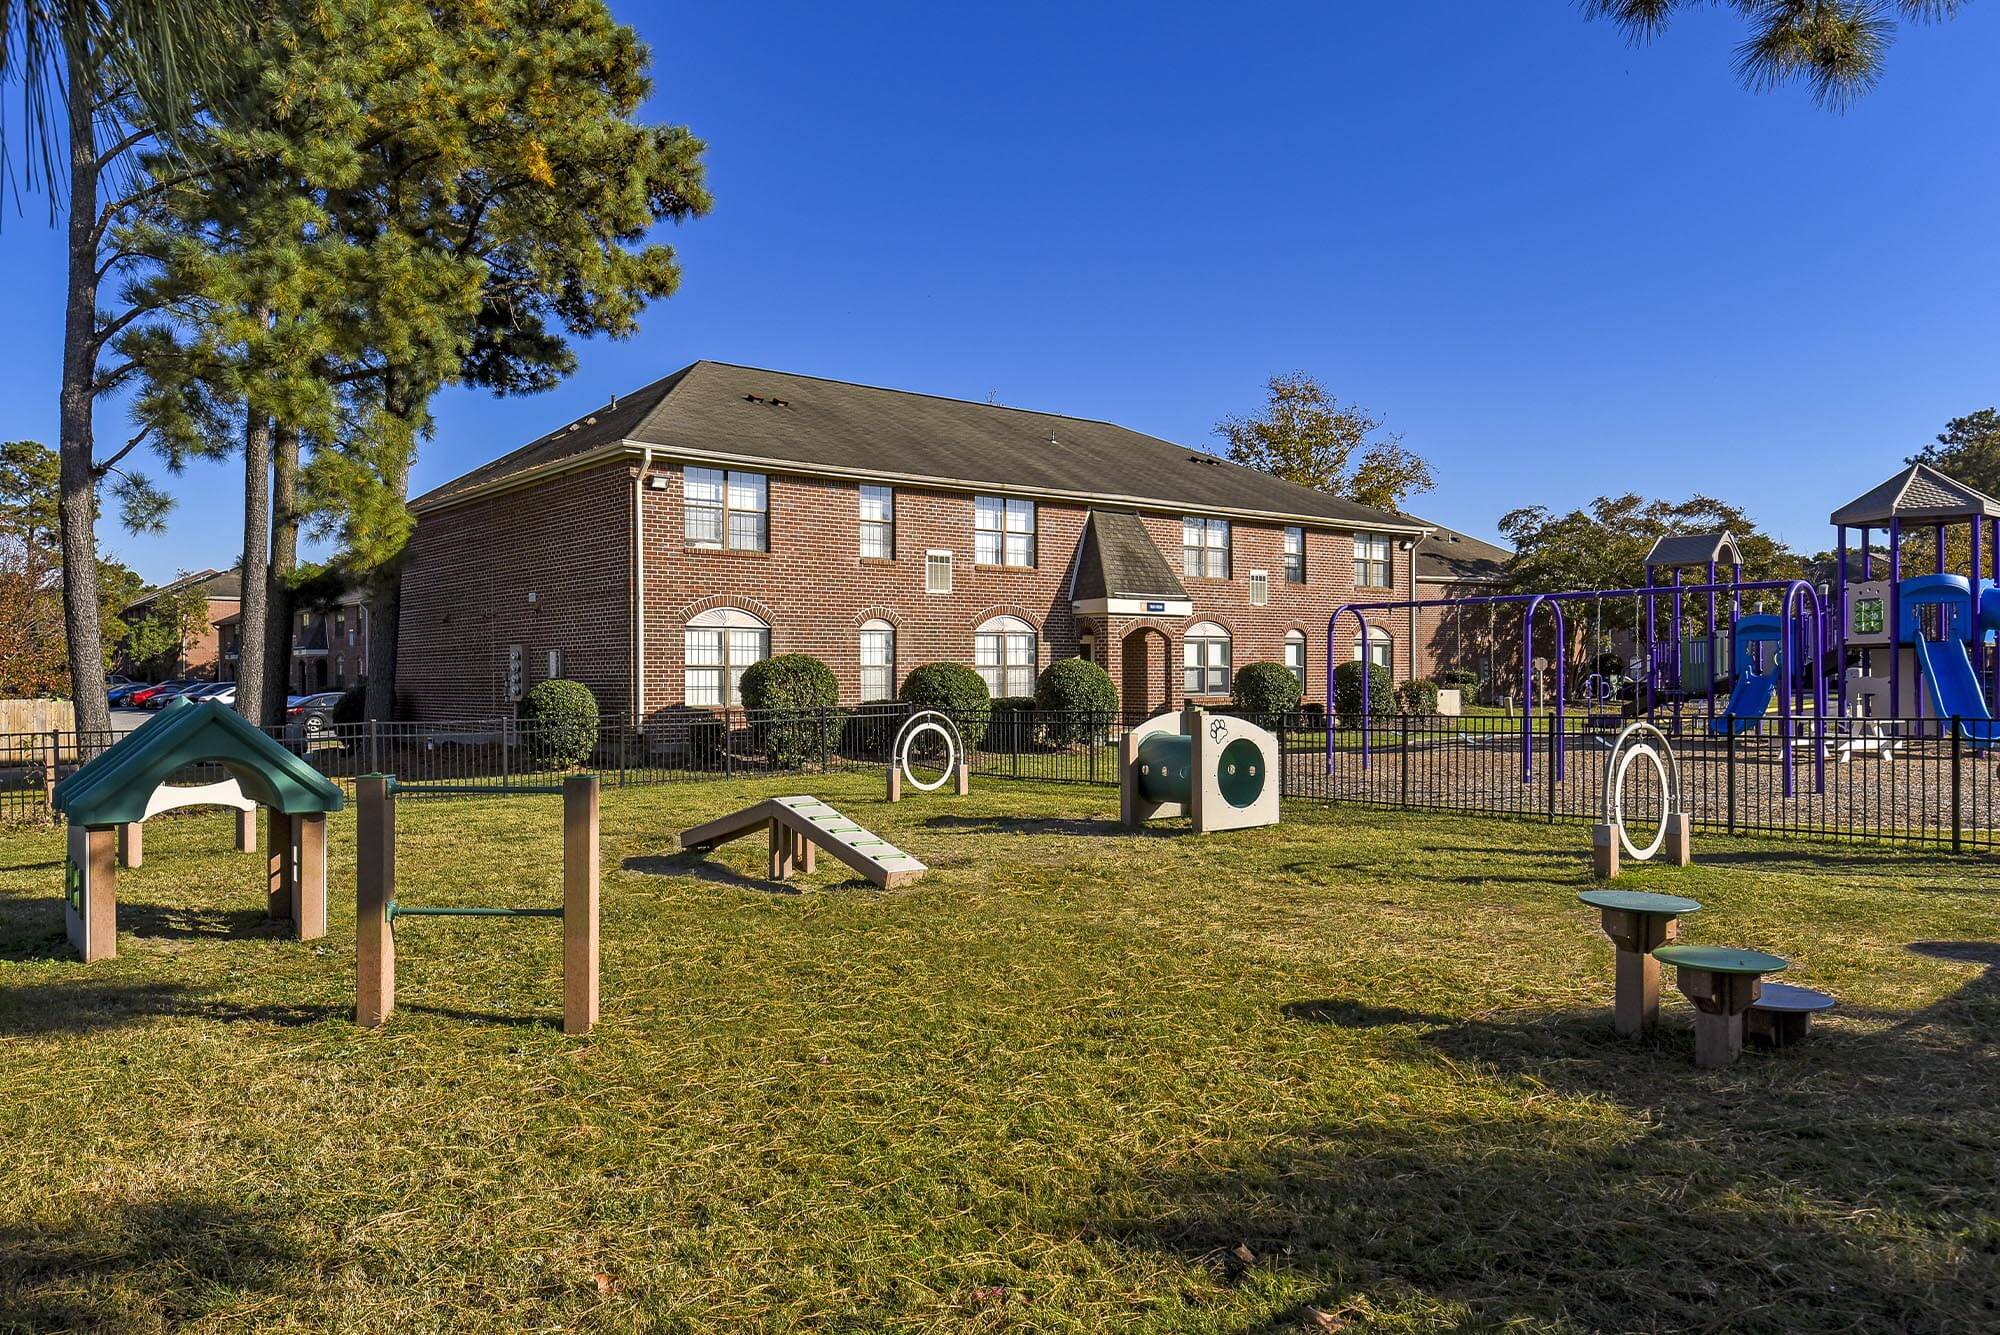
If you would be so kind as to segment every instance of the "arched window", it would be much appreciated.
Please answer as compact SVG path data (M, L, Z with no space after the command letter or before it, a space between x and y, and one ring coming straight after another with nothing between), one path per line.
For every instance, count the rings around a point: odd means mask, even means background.
M1305 634L1297 629L1286 633L1284 644L1285 664L1297 678L1303 692L1306 688L1307 678L1306 656L1307 642Z
M769 626L758 618L742 610L727 607L710 609L688 620L684 632L684 697L686 705L700 707L740 706L740 678L745 667L769 656Z
M1038 651L1036 631L1026 621L1010 616L993 617L975 630L975 666L994 698L1032 696L1034 692Z
M1184 690L1187 695L1220 695L1229 693L1231 680L1231 642L1228 630L1212 622L1199 622L1189 627L1184 638Z
M870 619L861 626L859 641L861 700L865 702L894 699L896 691L895 651L895 628L886 620Z
M1391 636L1379 626L1370 625L1367 634L1370 662L1387 669L1393 671L1394 642ZM1357 629L1355 642L1352 647L1351 658L1358 661L1361 657L1361 635Z

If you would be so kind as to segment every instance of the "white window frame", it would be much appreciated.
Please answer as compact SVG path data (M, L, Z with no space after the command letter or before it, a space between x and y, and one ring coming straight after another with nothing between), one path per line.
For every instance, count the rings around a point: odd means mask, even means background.
M927 549L925 564L925 593L933 595L950 595L953 590L953 552L949 549Z
M975 495L974 546L975 565L1030 569L1036 566L1036 504L1033 500L991 495Z
M1215 696L1229 694L1232 679L1232 638L1228 630L1216 623L1203 621L1190 626L1183 637L1183 691L1188 696Z
M860 700L865 703L895 699L896 692L896 627L884 619L870 619L861 626L859 633L858 652L860 683Z
M1268 572L1261 570L1251 570L1248 577L1250 605L1259 607L1269 605L1270 583Z
M1308 640L1304 632L1295 629L1285 633L1284 650L1286 666L1290 669L1298 680L1303 694L1306 688L1307 676L1307 652Z
M1304 584L1307 580L1305 545L1305 531L1302 526L1286 526L1283 532L1284 554L1284 577L1287 582Z
M1183 516L1183 577L1229 579L1231 566L1231 524L1227 519Z
M1372 657L1370 661L1374 661L1394 675L1394 636L1381 627L1372 624L1368 627L1367 636L1368 646ZM1350 661L1360 661L1362 654L1361 634L1357 632L1356 638L1351 647Z
M769 551L769 484L767 474L687 465L683 470L684 541L687 546L705 550ZM754 529L754 544L742 534L742 529Z
M770 626L752 614L735 608L723 607L706 610L685 622L683 640L683 703L692 708L741 707L740 677L747 666L770 656Z
M1039 653L1039 636L1034 627L1018 617L997 616L981 624L974 632L974 665L994 699L1010 696L1033 696L1035 687Z
M895 551L894 488L885 485L863 484L858 488L859 554L864 560L894 560Z
M1394 588L1394 542L1386 535L1358 532L1353 535L1354 553L1354 587L1359 588ZM1380 580L1374 578L1378 566L1381 574Z

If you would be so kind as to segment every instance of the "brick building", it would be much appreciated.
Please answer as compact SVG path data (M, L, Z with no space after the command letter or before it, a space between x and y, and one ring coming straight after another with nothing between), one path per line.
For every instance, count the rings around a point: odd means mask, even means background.
M1410 598L1416 546L1432 526L1311 490L1109 423L701 361L417 498L403 581L398 650L398 707L417 718L501 712L534 679L563 675L589 684L606 711L640 719L737 703L736 683L746 664L773 653L809 652L835 669L845 702L890 698L911 668L940 659L975 665L998 697L1031 694L1037 672L1061 656L1084 655L1104 665L1134 713L1227 696L1234 669L1254 661L1284 661L1302 676L1308 700L1323 700L1328 616L1342 603ZM1411 631L1378 617L1377 652L1401 681L1411 673ZM1337 650L1354 656L1353 621L1344 620Z
M149 616L160 597L196 587L206 596L206 622L200 631L187 639L173 662L133 663L121 651L115 665L121 673L162 678L184 678L234 679L234 660L225 654L226 643L241 604L241 576L237 570L209 569L184 576L146 592L121 609L121 617L128 625Z
M1417 676L1432 677L1449 668L1468 668L1479 672L1483 681L1506 680L1518 675L1519 611L1488 608L1431 608L1416 609L1412 615L1417 655ZM1514 554L1505 548L1435 525L1432 532L1420 542L1415 553L1417 598L1421 600L1455 599L1506 593L1506 566Z
M291 656L288 668L288 689L294 695L344 689L362 683L367 659L367 613L360 591L346 592L332 608L301 610L294 615ZM240 613L234 613L215 622L219 643L222 677L236 679L240 654Z

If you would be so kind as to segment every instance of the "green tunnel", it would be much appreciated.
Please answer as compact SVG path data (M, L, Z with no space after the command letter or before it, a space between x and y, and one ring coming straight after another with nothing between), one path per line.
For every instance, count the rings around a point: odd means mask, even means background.
M1138 750L1138 790L1150 802L1188 804L1191 800L1191 767L1192 739L1189 735L1157 733L1141 740ZM1267 779L1260 750L1249 738L1238 738L1222 748L1217 788L1231 807L1243 808L1253 804L1262 793Z

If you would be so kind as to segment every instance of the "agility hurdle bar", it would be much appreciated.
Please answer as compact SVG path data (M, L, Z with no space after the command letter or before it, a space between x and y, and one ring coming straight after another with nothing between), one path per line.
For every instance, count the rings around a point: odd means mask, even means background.
M399 786L391 775L372 774L357 779L357 954L356 1023L371 1028L382 1026L394 1011L396 998L395 920L403 917L561 918L564 938L564 1034L575 1036L589 1033L599 1014L599 783L595 775L570 776L559 786L541 786L531 791L563 795L563 907L429 906L399 904L396 900L396 794L444 790L425 786ZM472 792L489 795L514 795L531 790L474 788Z

